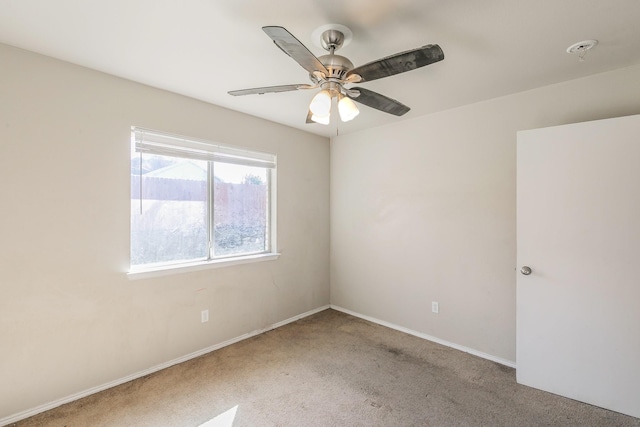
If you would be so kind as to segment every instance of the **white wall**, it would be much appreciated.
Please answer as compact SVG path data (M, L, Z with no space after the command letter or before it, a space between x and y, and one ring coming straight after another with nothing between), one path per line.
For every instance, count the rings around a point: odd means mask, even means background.
M180 96L0 44L0 379L0 419L5 417L126 376L329 304L329 143L327 139ZM278 243L282 255L278 260L134 281L127 280L129 248L129 208L130 128L135 125L278 154ZM210 308L210 322L200 324L200 310Z
M331 139L331 303L346 309L510 361L515 361L516 163L516 131L640 113L640 65L463 107ZM431 300L440 302L440 314L431 314Z

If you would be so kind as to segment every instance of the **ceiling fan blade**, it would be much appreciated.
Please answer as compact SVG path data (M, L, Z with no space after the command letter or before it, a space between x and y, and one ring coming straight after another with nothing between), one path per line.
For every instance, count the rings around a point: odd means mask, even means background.
M401 116L407 113L411 108L395 100L370 90L359 87L353 87L346 94L355 101L375 109L398 116ZM355 96L351 95L356 91L360 92L359 96Z
M356 74L362 77L361 82L378 79L409 71L440 61L444 59L444 54L441 48L436 44L432 44L408 51L389 56L352 69L347 74L347 78L351 75Z
M277 26L266 26L262 28L265 33L271 37L275 44L288 55L302 66L306 70L310 73L316 71L320 71L327 76L329 73L325 66L319 61L317 57L310 52L305 46L283 27Z
M305 84L294 84L290 85L285 85L265 87L254 88L239 90L229 91L228 94L236 96L256 94L275 93L280 92L292 91L302 89L311 89L316 87L316 86Z

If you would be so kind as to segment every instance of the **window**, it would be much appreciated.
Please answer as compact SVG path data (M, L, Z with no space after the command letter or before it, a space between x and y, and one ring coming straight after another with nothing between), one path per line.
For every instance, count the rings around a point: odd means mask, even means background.
M274 225L274 196L276 155L213 144L138 128L132 128L131 183L131 271L154 270L183 265L204 264L220 261L253 258L275 252Z

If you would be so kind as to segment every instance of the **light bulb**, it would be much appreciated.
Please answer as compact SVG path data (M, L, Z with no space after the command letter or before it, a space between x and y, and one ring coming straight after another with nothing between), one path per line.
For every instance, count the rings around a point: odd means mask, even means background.
M330 113L331 107L331 95L328 90L323 90L315 95L310 104L309 108L313 114L319 117L328 117Z
M345 122L349 121L355 118L359 114L359 110L353 101L349 98L345 96L342 96L339 101L338 106L339 114L342 121Z

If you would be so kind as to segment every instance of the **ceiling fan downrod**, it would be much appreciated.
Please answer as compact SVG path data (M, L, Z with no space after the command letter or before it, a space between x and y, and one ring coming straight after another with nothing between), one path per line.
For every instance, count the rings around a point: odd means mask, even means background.
M345 39L344 35L341 31L334 29L330 29L323 32L321 36L321 46L330 53L317 58L324 66L328 73L326 75L323 73L319 75L315 73L310 74L310 78L322 87L339 93L343 93L342 86L346 81L345 80L347 73L354 68L353 63L347 58L343 56L335 54L335 51L341 48Z

